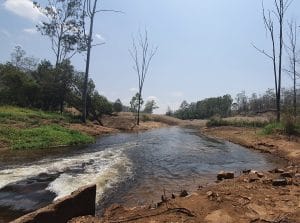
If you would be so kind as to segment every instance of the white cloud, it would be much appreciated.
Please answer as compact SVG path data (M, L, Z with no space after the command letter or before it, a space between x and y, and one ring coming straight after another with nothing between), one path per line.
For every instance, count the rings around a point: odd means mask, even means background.
M129 90L130 92L134 92L134 93L138 92L138 89L133 87L134 88L130 88Z
M100 34L95 34L95 37L102 42L106 41L105 40L105 38Z
M22 30L24 31L23 32L30 34L36 34L37 32L36 28L26 28Z
M29 19L33 21L37 21L41 18L43 17L43 13L38 9L36 8L31 0L5 0L5 1L3 4L5 9L21 17Z

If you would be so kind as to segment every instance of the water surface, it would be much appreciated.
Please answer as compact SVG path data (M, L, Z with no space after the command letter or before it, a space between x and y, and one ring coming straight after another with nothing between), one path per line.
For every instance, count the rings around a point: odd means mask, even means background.
M182 189L195 190L200 185L214 182L217 172L221 170L235 171L237 175L243 169L267 170L279 165L281 161L272 156L247 149L231 143L212 139L199 135L196 130L173 127L154 130L136 134L117 134L99 138L95 144L81 148L65 149L60 149L49 155L46 150L33 155L21 153L22 159L0 160L0 222L5 222L48 204L54 200L69 194L80 187L93 183L97 184L98 214L105 207L115 202L133 205L148 204L159 200L164 191L168 193L178 192ZM48 158L43 158L46 152Z

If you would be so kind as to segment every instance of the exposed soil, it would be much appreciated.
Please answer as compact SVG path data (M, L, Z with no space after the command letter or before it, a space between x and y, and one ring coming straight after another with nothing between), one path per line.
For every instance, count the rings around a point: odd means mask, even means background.
M101 120L102 123L96 122L92 122L85 124L78 124L80 123L66 125L71 129L86 133L90 135L97 136L114 133L121 132L129 132L144 131L156 128L167 127L168 125L164 123L150 120L146 121L141 120L140 125L136 125L136 121L134 116L132 113L123 112L113 115L105 115Z
M280 156L286 159L290 163L286 167L269 172L259 173L254 170L250 170L238 177L230 180L225 180L204 188L199 185L199 190L195 192L188 192L189 196L183 197L175 195L176 198L170 194L162 195L162 202L152 205L133 208L129 209L118 205L114 205L107 209L102 218L94 218L90 216L77 218L69 221L73 223L86 222L153 222L201 222L216 223L251 222L292 222L290 223L300 222L300 141L298 137L289 137L277 135L273 136L262 136L257 134L258 129L252 129L229 127L221 127L217 128L202 128L201 134L226 140L254 149ZM284 184L281 186L276 186L276 184Z

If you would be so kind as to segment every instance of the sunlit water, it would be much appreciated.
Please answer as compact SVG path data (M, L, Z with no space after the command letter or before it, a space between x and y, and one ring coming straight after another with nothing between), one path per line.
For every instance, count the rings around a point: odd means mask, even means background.
M99 138L96 144L80 149L67 150L47 159L37 158L32 161L29 157L24 157L22 166L19 161L14 164L4 162L0 168L0 222L5 222L26 213L46 205L54 200L69 194L80 187L89 184L97 184L97 190L98 212L100 213L103 208L115 202L133 205L148 204L159 199L165 190L167 193L178 192L182 189L194 190L200 185L211 183L215 180L217 171L226 170L234 171L238 174L241 170L246 169L267 170L279 165L280 161L268 155L256 152L231 143L210 139L200 135L194 130L173 127L171 128L159 129L137 134L118 134Z

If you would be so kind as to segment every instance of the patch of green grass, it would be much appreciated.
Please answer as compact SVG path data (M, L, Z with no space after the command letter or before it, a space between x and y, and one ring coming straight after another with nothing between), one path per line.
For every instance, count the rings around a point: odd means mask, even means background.
M213 127L226 126L243 127L249 127L253 128L260 127L265 127L270 122L264 121L256 121L238 120L230 120L232 121L221 119L210 119L206 124L207 127Z
M79 131L70 130L61 126L52 124L54 125L46 125L34 128L23 129L9 128L0 128L0 139L8 143L12 149L39 149L55 147L76 145L92 143L94 142L94 138L85 134L78 132Z
M267 125L262 129L261 134L264 135L268 135L280 132L283 132L284 130L284 125L281 123L280 123L275 122L271 123Z
M61 115L57 113L50 112L46 112L39 110L35 110L10 106L0 106L0 122L5 123L10 123L11 121L26 122L36 122L41 119L55 121L57 122L61 120L67 120L68 117L66 116Z

